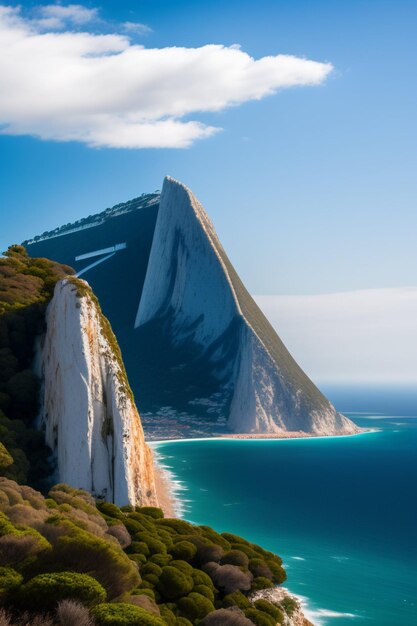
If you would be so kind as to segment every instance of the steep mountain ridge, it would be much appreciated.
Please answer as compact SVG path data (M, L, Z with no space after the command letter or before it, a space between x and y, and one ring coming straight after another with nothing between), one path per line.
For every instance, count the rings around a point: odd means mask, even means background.
M39 374L42 381L40 427L45 433L46 441L57 457L58 480L120 505L130 504L157 505L152 453L146 444L138 412L135 406L115 339L87 283L78 279L68 278L58 282L46 314L46 333L41 345L39 359Z
M227 256L218 238L213 225L202 206L187 187L168 176L164 182L148 267L135 325L139 327L155 319L169 319L172 344L191 341L200 345L215 369L233 344L234 359L222 373L231 391L228 426L236 432L278 433L282 431L300 431L317 435L344 434L357 432L355 424L337 412L299 367L245 288Z

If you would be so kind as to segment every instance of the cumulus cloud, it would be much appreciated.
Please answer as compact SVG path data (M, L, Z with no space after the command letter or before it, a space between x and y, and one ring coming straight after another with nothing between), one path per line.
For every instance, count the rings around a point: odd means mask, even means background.
M298 362L314 380L354 382L358 381L379 382L409 382L417 380L417 287L403 288L374 289L321 295L297 296L255 296L256 300Z
M257 100L288 87L321 84L332 69L330 64L284 55L266 56L256 60L236 46L206 45L196 48L175 47L163 48L148 48L132 43L126 34L100 34L69 28L57 30L59 24L87 24L97 17L97 13L80 5L44 5L39 19L30 19L19 9L0 5L0 133L12 135L32 135L46 140L77 141L93 146L138 148L153 147L188 147L196 140L215 134L219 129L189 117L206 112L214 112L252 100ZM55 20L55 26L45 32L45 21L40 25L38 20Z
M78 4L62 5L54 4L52 5L44 5L36 7L34 12L36 17L32 21L38 28L43 29L59 30L71 25L76 26L82 26L97 19L98 17L98 10L95 8L88 8Z

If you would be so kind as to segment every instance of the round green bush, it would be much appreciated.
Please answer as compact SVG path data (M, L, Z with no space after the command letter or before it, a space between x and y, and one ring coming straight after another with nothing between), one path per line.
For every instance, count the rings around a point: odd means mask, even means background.
M282 610L275 605L263 599L259 599L254 602L254 607L259 610L264 612L271 616L276 622L281 623L284 619L284 614Z
M161 616L164 620L165 623L169 626L176 626L177 621L177 617L174 612L172 606L168 604L160 604L159 607L161 615Z
M172 558L171 554L158 554L160 553L150 556L149 561L158 565L161 567L165 567L164 566L169 564L172 559Z
M106 593L104 589L97 580L86 574L81 574L73 572L60 572L56 573L41 574L33 578L21 587L19 595L24 605L34 609L53 609L60 600L69 599L77 600L84 605L91 606L104 602L106 598Z
M254 591L270 588L274 587L274 583L269 579L261 576L257 577L255 577L252 583L251 589Z
M136 563L139 567L140 568L145 562L146 564L146 559L145 555L141 554L129 554L129 559Z
M173 538L170 532L162 528L159 527L156 529L159 540L163 542L168 549L173 545Z
M175 567L185 574L189 576L191 576L193 571L193 567L190 564L183 560L171 560L169 564L170 566Z
M150 556L150 551L147 545L144 541L132 541L132 543L126 548L126 552L130 554L142 554L146 556Z
M93 609L92 613L98 626L167 626L163 619L146 611L140 607L126 603L103 603Z
M245 614L247 618L251 620L256 626L276 626L277 623L275 619L266 613L265 613L254 608L250 608L245 610Z
M195 585L193 589L193 591L202 595L206 597L212 602L214 603L215 597L213 590L209 587L204 585Z
M208 539L217 545L221 546L225 551L229 551L231 549L231 545L229 541L225 537L218 533L213 529L207 526L199 526L202 536Z
M165 528L165 527L173 529L178 535L200 535L201 531L195 526L186 521L175 518L170 518L166 519L158 520L157 524Z
M223 564L230 564L240 566L248 569L249 560L248 556L240 550L235 550L233 549L228 552L221 558L220 562L223 566Z
M236 591L227 595L223 599L223 606L226 608L233 606L236 606L243 610L251 607L251 605L247 597L240 591Z
M179 541L172 546L169 550L170 554L176 559L187 561L191 561L197 553L197 547L192 543L188 541Z
M132 595L145 595L152 599L153 600L155 600L155 592L153 589L149 588L141 587L137 587L139 588L135 588L132 592L131 591Z
M106 516L113 518L122 520L124 521L126 516L117 506L112 503L108 502L97 502L97 507L100 512Z
M167 566L162 569L162 571L157 588L163 597L170 600L174 600L188 594L192 589L194 584L191 577L187 576L176 567Z
M160 540L152 535L148 532L143 532L141 533L137 533L135 537L141 541L139 542L144 542L147 546L150 554L167 554L167 548L165 544Z
M156 507L146 506L144 506L139 508L138 512L148 516L154 519L160 519L164 518L164 514L162 510L160 508Z
M259 556L255 550L250 546L249 545L236 543L231 546L233 550L238 550L244 553L248 556L249 559L254 558L258 558Z
M176 626L193 626L192 622L186 618L181 616L176 618Z
M281 565L279 557L277 557L273 560L266 560L267 565L272 573L272 578L273 582L277 584L281 584L285 581L287 577L285 569Z
M146 575L150 574L154 574L155 575L159 578L162 573L162 568L158 565L152 562L148 561L147 563L143 565L140 571L142 577L146 578Z
M194 585L203 585L208 587L213 590L214 590L214 585L212 580L209 575L201 570L196 569L194 568L191 576L194 582Z
M249 568L253 575L257 577L261 576L272 580L273 574L270 569L267 563L262 559L258 558L254 558L249 561Z
M22 575L11 568L7 567L0 567L0 602L3 602L9 595L12 592L19 588L23 580Z
M181 613L185 617L189 619L193 622L198 619L202 619L209 613L215 610L213 603L206 597L199 593L193 592L188 595L188 596L180 598L177 603Z

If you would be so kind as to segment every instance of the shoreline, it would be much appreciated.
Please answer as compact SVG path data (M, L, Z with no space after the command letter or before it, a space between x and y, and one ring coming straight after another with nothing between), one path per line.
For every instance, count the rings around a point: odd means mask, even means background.
M379 432L382 429L376 428L364 428L359 432L336 435L310 435L306 433L298 432L284 433L279 435L275 433L273 434L252 433L242 434L226 434L203 437L197 437L170 439L152 440L147 440L147 444L152 447L170 443L194 442L203 441L222 441L226 440L233 441L287 441L303 439L306 440L329 439L334 439L344 437L351 437Z
M179 493L186 490L181 481L177 480L174 474L163 462L163 457L156 449L152 448L152 451L154 463L155 485L159 506L163 511L166 518L181 518L185 513L185 504L186 500L180 498Z

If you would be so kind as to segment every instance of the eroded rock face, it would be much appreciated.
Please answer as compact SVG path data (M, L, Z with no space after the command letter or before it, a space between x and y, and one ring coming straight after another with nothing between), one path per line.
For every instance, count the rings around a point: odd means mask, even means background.
M46 441L56 455L58 480L88 491L120 506L126 504L157 505L152 454L145 441L140 419L128 384L117 343L112 332L88 286L84 281L68 279L58 282L46 316L47 329L40 350L39 366L42 379L40 426L45 432Z
M244 286L228 258L204 209L187 187L171 178L165 178L145 281L136 319L137 328L161 319L161 326L169 329L171 344L175 346L193 344L197 345L229 394L228 426L236 433L266 433L297 432L318 435L351 434L359 430L351 421L337 411L299 367Z

